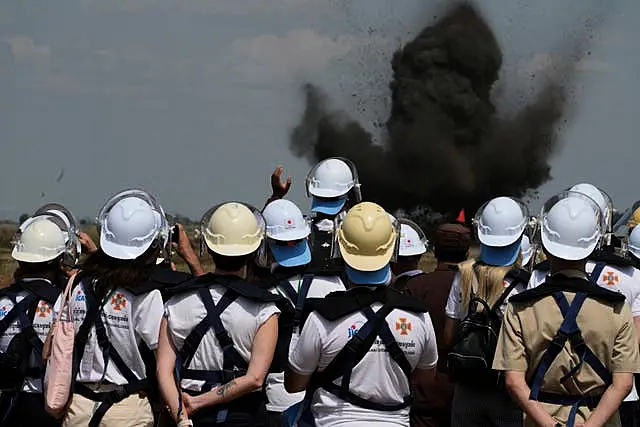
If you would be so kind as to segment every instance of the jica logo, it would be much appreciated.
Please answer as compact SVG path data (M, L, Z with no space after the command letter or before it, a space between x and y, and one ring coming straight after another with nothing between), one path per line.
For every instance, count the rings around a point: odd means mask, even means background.
M357 334L361 325L359 325L357 324L362 322L357 322L353 324L348 328L348 338L351 338Z
M5 317L7 315L8 311L6 306L2 306L1 308L0 306L0 319Z
M78 290L75 297L75 301L85 301L85 296L81 290Z

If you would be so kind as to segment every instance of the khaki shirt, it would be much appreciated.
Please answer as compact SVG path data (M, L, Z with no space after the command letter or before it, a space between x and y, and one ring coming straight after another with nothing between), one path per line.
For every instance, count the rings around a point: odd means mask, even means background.
M553 297L549 295L535 301L509 304L503 320L493 364L494 369L502 371L521 371L526 372L527 381L531 381L535 370L551 341L561 326L563 317ZM585 342L600 361L613 373L640 373L640 358L636 333L629 306L623 303L608 303L593 299L587 298L578 315L577 322ZM542 382L541 391L570 395L591 394L602 394L606 389L602 380L586 362L575 375L561 384L559 379L567 373L579 362L579 358L567 340L564 348L551 365ZM545 410L562 423L566 423L571 407L541 403ZM580 407L575 421L586 420L591 412L587 407ZM616 415L605 425L609 427L620 426L620 418ZM563 292L570 304L575 294L574 292ZM534 426L533 420L525 420L525 426Z

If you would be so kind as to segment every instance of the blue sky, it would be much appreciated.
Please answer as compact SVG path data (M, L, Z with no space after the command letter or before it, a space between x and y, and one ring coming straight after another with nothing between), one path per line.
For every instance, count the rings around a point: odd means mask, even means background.
M109 194L131 186L140 186L156 194L167 210L198 218L208 207L223 200L238 199L261 205L269 191L268 176L278 162L296 179L291 198L307 208L302 184L310 165L288 153L288 135L304 108L299 86L307 80L318 84L331 96L332 102L371 129L374 121L386 117L388 109L389 60L394 50L427 24L441 2L418 0L58 0L49 3L34 0L5 0L0 3L0 136L3 148L0 157L0 215L16 215L51 200L65 203L81 217L93 217ZM568 0L508 1L484 0L481 8L492 24L505 54L504 82L508 87L520 87L532 72L539 72L560 59L587 16L604 16L604 23L595 31L589 55L580 65L570 122L562 133L562 146L552 163L554 180L542 188L542 197L585 179L603 187L621 208L640 198L631 180L640 152L635 125L640 115L640 48L637 43L640 1ZM56 182L61 167L66 171L60 183Z

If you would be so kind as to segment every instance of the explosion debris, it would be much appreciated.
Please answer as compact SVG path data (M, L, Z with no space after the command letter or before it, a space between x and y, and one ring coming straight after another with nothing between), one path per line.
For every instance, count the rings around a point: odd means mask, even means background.
M310 84L305 84L306 109L299 125L292 131L290 145L292 152L313 162L332 156L347 156L356 164L366 199L382 204L391 211L398 209L410 212L427 207L438 212L457 214L461 207L473 209L497 194L523 197L550 179L549 158L558 144L557 131L566 112L567 84L574 72L557 73L556 77L549 79L535 97L511 114L497 114L492 92L502 65L502 52L490 27L474 7L466 3L457 3L440 19L395 53L392 62L394 77L390 85L392 102L390 117L386 123L387 137L383 145L374 145L372 136L361 125L342 113L330 111L325 97L318 88Z

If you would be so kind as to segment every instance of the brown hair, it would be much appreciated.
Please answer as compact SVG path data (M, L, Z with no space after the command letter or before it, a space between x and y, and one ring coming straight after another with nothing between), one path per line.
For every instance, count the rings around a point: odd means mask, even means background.
M122 260L110 257L101 249L90 255L82 266L83 275L96 280L94 290L100 300L113 289L120 288L132 290L136 285L144 283L149 279L150 270L154 266L160 249L159 245L154 244L144 253L137 258L132 260Z
M18 267L15 271L13 276L15 282L21 281L22 279L29 278L42 278L49 279L56 286L62 286L66 282L61 279L65 276L61 268L62 259L63 255L60 256L52 260L46 262L36 263L18 262Z

